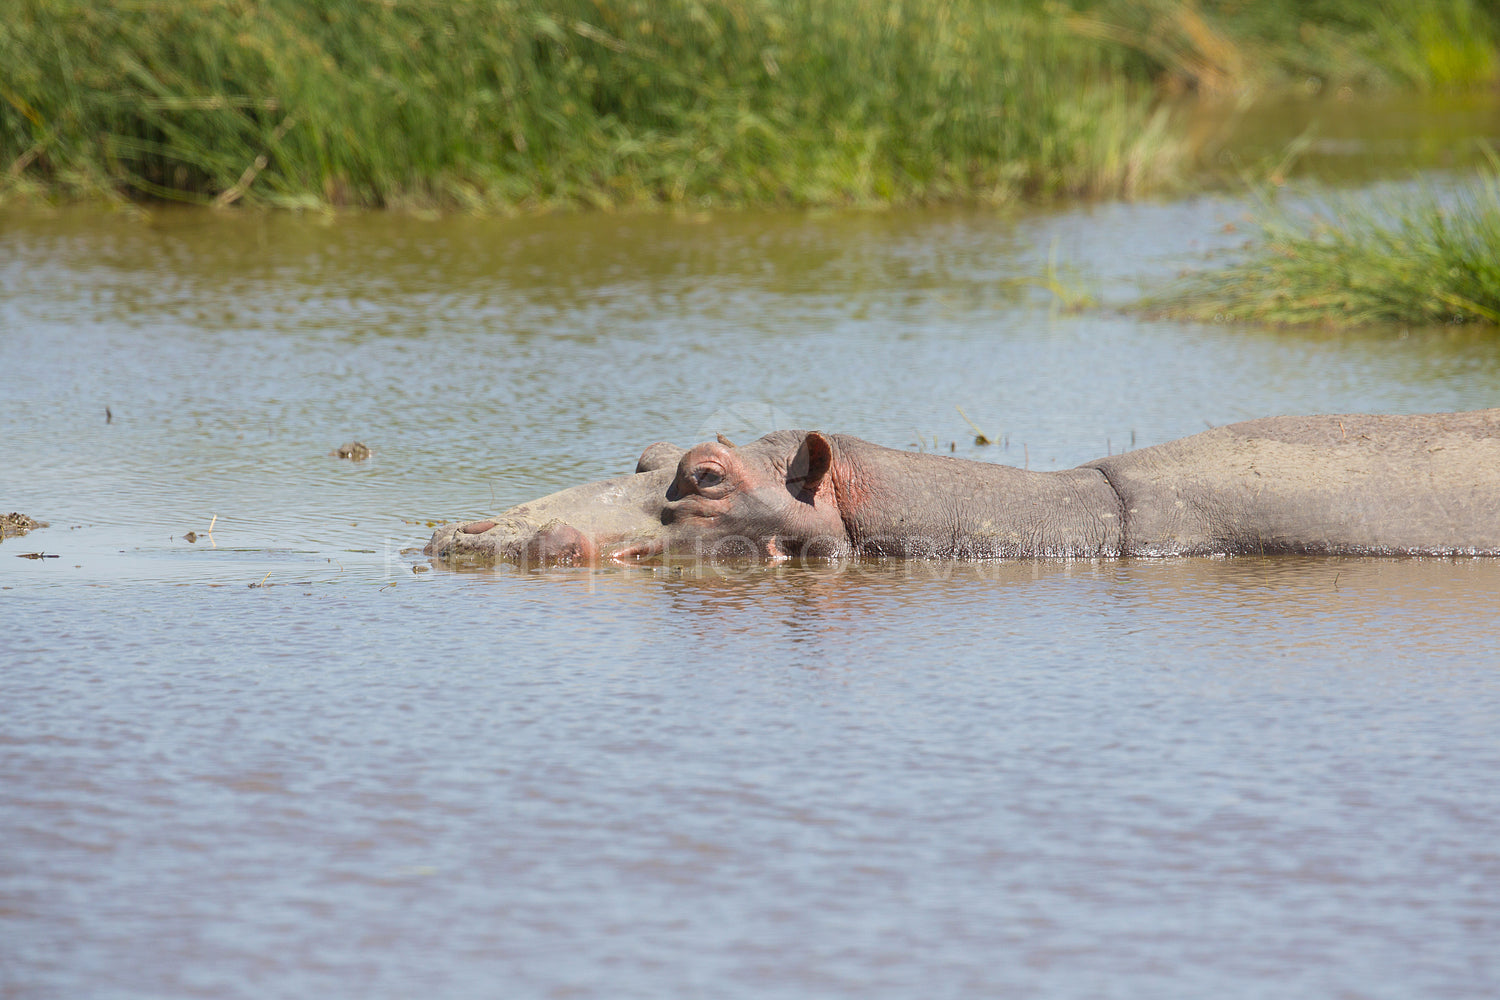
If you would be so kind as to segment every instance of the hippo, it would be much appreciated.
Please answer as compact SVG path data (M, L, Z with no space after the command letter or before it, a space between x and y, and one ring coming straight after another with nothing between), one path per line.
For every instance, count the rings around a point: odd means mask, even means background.
M1256 554L1500 556L1500 408L1472 412L1398 416L1361 414L1271 417L1222 426L1180 440L1119 454L1061 471L1040 471L888 448L845 435L803 430L779 430L738 448L722 437L686 450L661 442L646 448L633 474L567 489L486 519L448 524L437 529L424 551L438 561L533 565L627 563L663 558L784 560L858 557L971 560L1033 558L1098 559Z

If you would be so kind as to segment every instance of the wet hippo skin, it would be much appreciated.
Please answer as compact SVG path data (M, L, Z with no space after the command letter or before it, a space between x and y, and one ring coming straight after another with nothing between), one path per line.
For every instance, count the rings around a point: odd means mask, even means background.
M811 431L778 431L738 448L722 439L684 450L661 442L646 448L633 475L573 487L482 521L447 524L436 531L425 551L439 560L547 564L628 562L665 557L756 559L871 557L969 559L1154 557L1221 554L1500 555L1500 409L1448 414L1272 417L1220 427L1183 439L1106 458L1070 470L1043 472L891 449L848 436Z

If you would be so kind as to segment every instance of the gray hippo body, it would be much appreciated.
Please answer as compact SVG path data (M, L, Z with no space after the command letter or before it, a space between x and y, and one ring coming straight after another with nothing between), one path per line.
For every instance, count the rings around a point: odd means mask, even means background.
M1352 415L1266 418L1227 426L1057 472L1040 472L886 448L846 436L810 431L778 431L738 449L721 440L683 450L661 443L646 449L635 474L564 490L483 521L448 524L437 530L425 551L440 560L535 564L641 560L661 556L699 558L879 557L964 559L1153 557L1221 554L1500 555L1500 409L1464 413L1405 416Z

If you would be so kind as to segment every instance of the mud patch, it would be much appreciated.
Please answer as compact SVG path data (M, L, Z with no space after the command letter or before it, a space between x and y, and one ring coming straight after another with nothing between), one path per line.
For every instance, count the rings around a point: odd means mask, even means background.
M36 520L17 512L11 512L0 516L0 540L9 537L17 537L22 536L35 529L48 527L48 523Z
M357 462L366 460L373 455L373 450L366 445L357 441L352 441L338 447L329 453L333 457Z

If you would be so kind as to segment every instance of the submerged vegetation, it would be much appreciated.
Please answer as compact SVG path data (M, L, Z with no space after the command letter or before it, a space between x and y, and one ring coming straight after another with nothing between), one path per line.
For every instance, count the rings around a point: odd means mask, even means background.
M46 197L135 197L221 204L421 206L500 210L568 205L831 205L1135 193L1171 184L1189 164L1192 151L1167 118L1163 97L1176 92L1238 96L1280 83L1423 89L1482 84L1496 78L1496 17L1475 0L1398 4L1373 0L698 0L194 0L10 0L0 30L0 192L32 191Z
M1500 171L1494 163L1477 184L1455 192L1428 191L1414 199L1407 194L1357 204L1346 198L1329 201L1320 211L1292 214L1269 206L1258 237L1240 259L1223 268L1190 277L1163 310L1170 315L1221 322L1247 321L1278 325L1434 325L1460 323L1500 324Z

